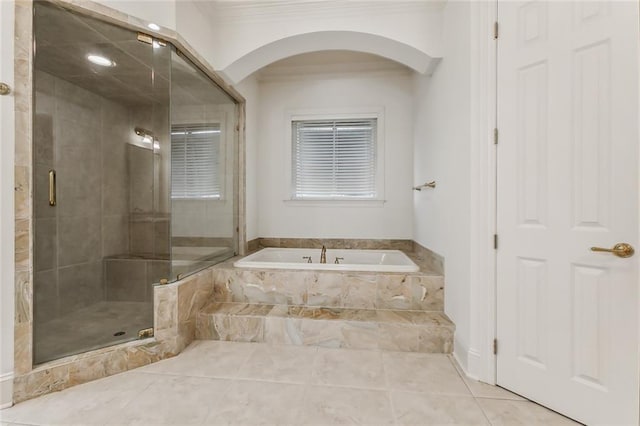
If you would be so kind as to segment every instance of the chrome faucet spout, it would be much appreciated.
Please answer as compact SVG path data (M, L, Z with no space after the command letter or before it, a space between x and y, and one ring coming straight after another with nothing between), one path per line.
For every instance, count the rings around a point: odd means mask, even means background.
M323 244L321 251L320 262L322 264L326 264L326 248Z

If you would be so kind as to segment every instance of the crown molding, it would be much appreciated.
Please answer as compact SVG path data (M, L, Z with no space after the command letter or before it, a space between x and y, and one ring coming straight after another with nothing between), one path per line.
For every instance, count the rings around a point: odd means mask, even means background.
M272 1L247 1L220 0L209 3L203 3L220 25L232 25L236 23L242 23L257 22L265 20L274 21L285 20L295 17L305 16L318 19L327 19L350 16L357 17L376 15L389 15L427 13L439 13L448 2L445 0L399 1L384 0L354 1L326 0L294 0Z

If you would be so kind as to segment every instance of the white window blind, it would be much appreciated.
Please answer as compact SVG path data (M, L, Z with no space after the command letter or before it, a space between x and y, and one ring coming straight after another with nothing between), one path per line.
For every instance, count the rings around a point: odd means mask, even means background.
M292 174L294 199L369 199L377 197L376 184L376 136L377 119L315 120L292 121Z
M219 175L220 131L220 126L216 124L188 124L186 125L173 125L171 133L171 164L172 198L199 198L216 199L221 198L221 187Z

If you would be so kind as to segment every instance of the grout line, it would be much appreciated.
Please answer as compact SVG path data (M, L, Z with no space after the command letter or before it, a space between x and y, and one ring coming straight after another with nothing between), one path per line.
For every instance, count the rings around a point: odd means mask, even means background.
M466 377L464 376L461 368L459 369L457 365L457 361L451 356L447 356L454 369L465 385L474 401L476 405L479 408L488 425L493 425L484 409L473 392L472 392L471 388L467 382Z
M474 401L485 419L486 419L487 423L488 424L493 426L493 424L489 418L489 417L485 410L479 402L477 398L474 398Z
M466 380L466 376L463 376L463 372L457 367L456 362L452 357L448 355L447 358L452 365L452 366L468 390L471 396L476 397Z
M383 372L385 379L385 383L387 392L387 397L389 401L391 413L393 419L394 425L398 426L398 419L393 401L392 394L393 390L389 378L388 366L385 361L384 352L380 351L380 356L382 364Z

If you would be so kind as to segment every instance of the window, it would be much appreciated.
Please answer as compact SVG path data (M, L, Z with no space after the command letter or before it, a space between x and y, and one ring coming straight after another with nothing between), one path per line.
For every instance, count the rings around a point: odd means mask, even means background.
M377 118L366 118L364 119L315 120L292 120L292 173L293 199L374 199L378 198L377 181Z
M171 133L171 164L172 198L197 199L221 199L221 185L219 175L220 139L220 124L187 124L185 125L173 125Z

